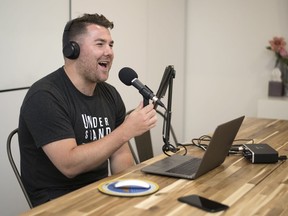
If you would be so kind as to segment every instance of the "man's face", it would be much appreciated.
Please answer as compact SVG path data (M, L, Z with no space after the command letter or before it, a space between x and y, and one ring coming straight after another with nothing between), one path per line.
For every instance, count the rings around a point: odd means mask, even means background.
M80 53L79 57L77 60L77 69L81 74L81 75L86 81L94 83L102 82L107 80L109 76L109 72L111 68L114 56L113 47L114 42L111 37L110 31L106 28L95 24L87 25L87 32L79 37Z

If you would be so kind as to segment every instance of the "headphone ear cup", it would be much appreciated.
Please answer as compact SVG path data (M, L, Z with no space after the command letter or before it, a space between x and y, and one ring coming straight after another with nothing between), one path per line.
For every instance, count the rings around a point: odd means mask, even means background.
M80 47L77 43L73 41L69 41L63 48L63 54L66 58L73 59L77 59L80 53Z

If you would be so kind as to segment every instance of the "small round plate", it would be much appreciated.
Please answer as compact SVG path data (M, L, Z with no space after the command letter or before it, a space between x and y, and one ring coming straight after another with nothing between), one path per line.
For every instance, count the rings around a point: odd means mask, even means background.
M124 180L133 180L131 179L116 179L108 181L102 183L98 186L98 190L102 192L103 193L110 195L119 196L130 197L143 196L151 194L156 192L159 188L158 184L155 183L150 181L140 179L142 180L140 181L144 181L150 185L150 187L148 188L116 188L115 185L118 182Z

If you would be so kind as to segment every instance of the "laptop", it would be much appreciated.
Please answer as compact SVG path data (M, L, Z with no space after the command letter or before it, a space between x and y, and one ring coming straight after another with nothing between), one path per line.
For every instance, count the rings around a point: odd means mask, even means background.
M211 170L221 165L224 161L229 152L230 149L236 136L245 116L240 117L235 119L217 126L217 127L212 137L207 149L204 154L202 158L195 157L190 155L183 155L175 154L171 156L165 158L141 169L142 172L153 174L173 177L189 179L195 179L205 174Z

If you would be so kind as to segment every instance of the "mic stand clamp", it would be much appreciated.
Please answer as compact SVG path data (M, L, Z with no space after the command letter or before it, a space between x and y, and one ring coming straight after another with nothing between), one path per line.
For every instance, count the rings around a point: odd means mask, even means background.
M148 99L144 97L143 98L143 107L147 106L149 103L149 99Z
M163 145L162 150L165 154L169 156L167 152L170 152L168 151L175 153L180 149L173 146L173 145L169 143L170 144L165 144Z

